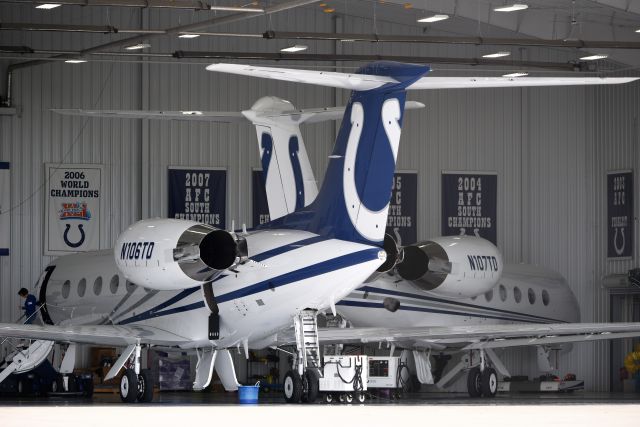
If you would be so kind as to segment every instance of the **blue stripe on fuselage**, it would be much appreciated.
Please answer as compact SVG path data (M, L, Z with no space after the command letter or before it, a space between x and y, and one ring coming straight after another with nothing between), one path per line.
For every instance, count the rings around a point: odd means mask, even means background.
M253 284L217 297L216 300L219 304L268 290L294 283L330 272L362 263L378 259L379 248L372 248L345 255L303 268ZM153 318L182 312L204 307L204 302L199 302L176 308L162 311L159 311L185 298L200 288L196 287L183 291L166 302L154 308L140 314L124 320L117 324L127 324L141 321Z
M358 288L355 292L359 291L398 296L402 296L421 300L437 302L466 307L486 310L512 315L534 318L539 320L550 321L557 323L567 323L564 321L530 314L526 314L502 309L495 308L487 306L483 306L462 302L416 294L379 288L370 286L365 286L361 288Z
M444 310L419 307L406 306L401 304L399 310L413 311L426 312L438 314L442 314L469 317L483 318L501 320L506 320L516 322L523 322L523 319L518 319L506 317L495 316L480 314ZM358 301L340 301L335 305L342 306L348 306L355 307L385 309L383 303L378 303ZM532 320L526 323L534 323L538 324L549 323L541 320L535 321Z
M237 290L217 297L217 302L221 303L235 299L244 297L267 290L297 282L344 268L353 266L362 263L378 259L379 248L372 248L334 258L326 261L289 272Z

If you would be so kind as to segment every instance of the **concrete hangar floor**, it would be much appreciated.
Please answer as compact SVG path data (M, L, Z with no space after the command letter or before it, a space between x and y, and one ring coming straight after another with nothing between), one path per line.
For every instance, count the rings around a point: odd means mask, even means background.
M411 393L398 400L371 397L365 404L328 404L321 402L311 405L283 404L280 393L260 394L260 403L256 405L239 405L236 394L180 392L167 392L157 393L152 404L123 405L117 394L96 394L90 399L55 397L41 398L16 398L4 397L0 399L0 426L25 426L25 420L36 425L59 426L79 425L106 426L123 425L135 425L140 422L147 426L172 425L184 425L185 421L201 422L208 419L214 424L224 421L241 422L241 425L282 425L283 420L303 420L304 425L346 425L351 422L360 425L395 425L399 422L455 425L471 422L475 425L558 426L562 425L637 426L640 419L640 394L576 392L570 393L500 393L493 399L471 398L466 394L444 393Z

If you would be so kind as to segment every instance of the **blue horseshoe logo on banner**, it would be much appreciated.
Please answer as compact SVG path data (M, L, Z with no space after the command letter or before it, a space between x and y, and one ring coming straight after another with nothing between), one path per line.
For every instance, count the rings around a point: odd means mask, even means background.
M615 251L618 256L622 256L625 250L625 238L624 227L620 228L620 232L621 233L618 232L619 228L615 226L614 237L613 242ZM621 247L618 247L618 234L619 234L621 235L622 239L622 243Z
M296 204L295 209L298 210L303 208L305 199L304 194L304 186L302 172L299 158L298 154L299 150L299 142L297 136L294 135L290 138L289 143L289 150L292 169L294 176L295 185L296 193Z
M85 239L85 233L83 229L83 225L81 224L78 225L78 229L80 233L81 237L80 238L77 242L71 242L68 238L68 234L71 228L70 224L66 224L65 226L65 230L63 236L64 241L68 246L72 248L76 248L80 246L84 243Z

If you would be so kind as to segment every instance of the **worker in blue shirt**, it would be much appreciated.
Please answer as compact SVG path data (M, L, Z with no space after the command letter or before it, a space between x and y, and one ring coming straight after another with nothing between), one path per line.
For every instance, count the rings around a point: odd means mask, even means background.
M37 307L37 300L35 296L29 293L26 288L21 288L18 293L21 297L25 299L24 306L21 307L21 309L25 310L26 319L24 323L27 324L32 324L37 316L35 315Z

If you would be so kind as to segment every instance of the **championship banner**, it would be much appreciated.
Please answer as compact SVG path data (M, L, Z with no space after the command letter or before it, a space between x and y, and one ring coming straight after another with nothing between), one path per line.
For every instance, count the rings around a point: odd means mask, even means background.
M10 232L10 166L9 162L0 162L0 256L9 256Z
M482 237L497 245L497 174L492 172L452 172L444 171L442 175L442 235L468 235Z
M399 246L414 244L417 240L417 180L418 176L416 172L396 172L394 177L388 215L386 233L392 235Z
M614 171L607 173L607 250L608 258L631 258L633 255L634 239L634 216L633 183L633 172L630 170Z
M211 225L218 228L225 229L226 225L226 170L217 168L195 168L169 167L168 174L168 217L172 218L189 220Z
M252 226L255 227L270 221L270 213L261 169L252 169L252 203L253 219Z
M100 249L100 220L102 187L103 165L91 164L45 164L45 177L47 181L44 255L62 255L66 253L81 252Z

